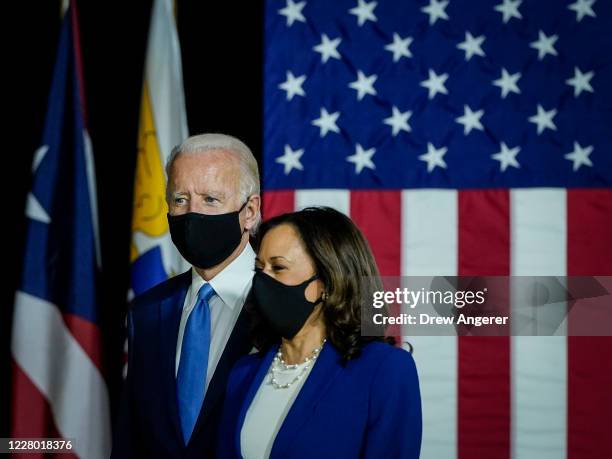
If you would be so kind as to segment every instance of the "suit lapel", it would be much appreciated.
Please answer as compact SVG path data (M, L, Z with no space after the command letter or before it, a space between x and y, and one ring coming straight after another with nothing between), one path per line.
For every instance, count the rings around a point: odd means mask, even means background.
M289 451L294 438L303 425L307 423L313 414L317 403L342 369L340 362L340 356L331 343L327 343L323 348L317 360L288 413L275 439L270 456L272 458L290 457Z
M268 351L261 361L256 374L250 385L242 405L239 415L234 440L236 450L239 454L241 451L241 446L240 441L241 431L245 420L246 414L252 402L257 391L261 385L266 375L274 357L278 350L279 345L273 345Z
M159 309L159 323L161 330L161 348L162 352L161 375L163 390L163 396L167 403L171 422L180 444L184 444L179 418L176 388L175 368L177 339L184 301L190 284L191 276L191 271L181 275L185 279L180 279L179 283L180 287L171 295L160 302Z

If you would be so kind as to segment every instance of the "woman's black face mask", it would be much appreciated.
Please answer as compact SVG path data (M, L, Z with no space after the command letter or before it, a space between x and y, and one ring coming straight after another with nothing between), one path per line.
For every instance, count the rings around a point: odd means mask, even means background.
M269 324L274 332L287 339L292 339L301 329L317 304L321 303L321 298L314 302L308 301L305 296L305 291L309 284L319 276L315 275L301 283L293 286L287 285L266 274L261 270L256 270L253 280L253 296L255 304Z

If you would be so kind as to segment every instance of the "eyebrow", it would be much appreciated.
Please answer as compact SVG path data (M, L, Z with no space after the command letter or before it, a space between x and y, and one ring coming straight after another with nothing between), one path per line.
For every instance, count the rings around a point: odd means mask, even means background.
M213 190L208 190L203 192L199 193L197 192L195 193L199 196L208 196L220 199L225 199L227 194L221 191Z
M290 261L290 260L283 256L274 256L269 258L272 260L278 259L282 259L286 261Z
M290 262L291 261L283 256L273 256L269 258L271 259L270 260L282 259L288 262ZM257 262L262 263L262 260L258 257L256 257L255 260Z
M208 196L223 200L224 199L226 198L226 194L224 192L218 191L207 191L199 193L194 193L198 196ZM186 191L176 190L171 192L170 196L177 196L189 194L190 193Z

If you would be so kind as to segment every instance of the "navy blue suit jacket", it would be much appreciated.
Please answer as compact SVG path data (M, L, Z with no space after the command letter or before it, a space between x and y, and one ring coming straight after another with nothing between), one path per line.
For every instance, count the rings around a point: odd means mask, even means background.
M361 355L343 366L335 348L328 342L323 349L288 413L275 439L270 459L327 458L333 459L366 458L419 458L422 428L420 393L416 368L411 354L381 342L374 342L365 346ZM263 356L258 354L250 355L239 360L230 375L219 435L217 458L241 458L240 435L247 411L266 375L278 347L274 346Z
M115 424L112 455L112 459L157 458L201 458L214 457L214 449L228 375L238 359L248 353L251 348L246 312L243 308L209 384L200 414L188 445L184 445L179 419L176 393L175 362L179 325L185 297L191 283L191 270L157 286L137 298L128 313L129 358L127 376L118 417Z

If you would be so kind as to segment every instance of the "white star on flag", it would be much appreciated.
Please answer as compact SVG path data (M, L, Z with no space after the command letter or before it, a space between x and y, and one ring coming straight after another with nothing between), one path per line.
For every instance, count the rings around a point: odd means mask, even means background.
M594 72L592 71L586 73L582 73L578 67L575 67L574 72L574 77L565 81L567 84L574 87L574 96L577 97L581 94L582 91L594 92L594 91L589 81L594 77Z
M518 81L521 77L521 73L518 72L512 75L508 73L506 69L502 67L502 74L500 78L493 81L493 85L497 86L501 88L501 97L504 98L511 92L515 93L520 94L521 92L517 84Z
M465 60L468 61L475 55L483 56L484 58L485 54L481 46L485 39L484 35L477 37L473 37L469 31L465 35L465 40L457 45L457 48L462 49L465 53Z
M550 111L546 111L539 103L537 109L537 114L530 117L528 120L533 123L537 125L537 132L539 136L547 127L552 130L556 130L556 126L553 121L554 116L558 113L556 109L551 109Z
M32 165L32 174L34 174L37 170L41 163L44 159L49 150L49 146L48 145L44 145L40 147L35 151L33 160Z
M329 58L342 59L337 49L342 39L338 38L330 40L326 34L322 34L321 39L321 43L312 48L316 51L321 54L321 59L323 63L327 62Z
M531 43L530 42L530 47L538 50L538 59L541 60L548 54L556 56L559 55L554 47L554 43L558 40L558 36L556 35L547 36L542 30L539 30L539 39Z
M303 170L303 166L300 161L301 156L304 154L304 149L299 149L294 151L289 145L285 145L284 150L284 154L276 158L274 162L284 165L284 174L287 175L294 169Z
M597 17L595 13L592 8L596 0L578 0L567 7L567 8L576 12L576 19L578 23L586 16Z
M482 109L475 112L471 110L471 109L468 105L464 105L464 114L460 117L456 118L456 121L464 126L464 135L468 135L472 129L475 129L483 131L485 129L481 123L480 119L484 114L484 110Z
M402 39L400 35L394 32L393 37L393 42L386 45L384 49L393 53L393 61L395 62L399 61L403 57L412 57L412 52L408 49L413 40L412 37L409 36L404 39Z
M321 108L320 114L319 118L312 121L311 124L316 126L320 128L320 137L324 137L329 131L339 133L340 131L336 123L336 122L340 115L340 111L333 113L329 114L325 108Z
M366 94L372 95L373 96L377 94L377 93L373 86L378 76L374 74L367 77L360 69L357 76L357 80L350 83L349 86L357 91L357 96L358 100L362 100Z
M443 19L448 20L449 18L445 10L449 3L449 0L430 0L429 5L421 8L421 11L429 15L429 22L431 26L439 19Z
M395 136L402 131L410 132L411 128L408 121L412 114L411 110L403 113L394 105L392 108L392 116L384 119L384 123L392 127L392 135Z
M306 4L306 1L295 3L291 0L287 0L286 6L278 11L279 14L286 17L286 24L289 28L295 21L306 22L306 20L302 13L302 10Z
M504 142L501 142L500 147L501 147L501 151L492 155L492 158L500 162L500 170L503 172L510 166L517 168L520 168L520 164L518 162L516 158L517 155L520 151L520 147L509 148Z
M418 157L421 161L427 162L427 170L429 174L438 166L442 168L446 168L447 166L443 158L447 151L447 147L441 147L440 149L436 149L432 143L428 143L427 148L428 149L427 153L423 154Z
M589 146L585 148L581 147L578 142L574 142L574 150L563 157L573 162L573 171L576 171L583 165L591 167L593 165L589 157L593 150L593 146Z
M429 99L433 99L437 93L448 94L448 92L445 86L445 83L449 75L445 73L445 74L438 75L430 68L428 79L420 83L421 86L426 87L429 91Z
M26 207L25 213L27 217L31 219L48 225L51 221L50 217L44 208L40 203L33 193L29 192L27 196Z
M355 7L349 10L350 14L357 16L358 24L361 28L368 20L375 22L378 20L374 14L374 10L377 6L377 2L375 1L368 3L364 0L358 0L358 6Z
M305 92L302 88L302 85L307 77L304 74L296 78L291 71L287 71L287 77L286 81L279 85L278 87L286 92L286 97L288 101L292 99L295 95L305 96Z
M51 221L50 216L32 192L28 192L25 213L28 218L48 225ZM49 150L49 145L44 145L35 150L32 166L32 174L35 174L38 168L46 156Z
M518 9L522 2L522 0L503 0L503 3L497 5L493 8L499 12L503 14L503 22L506 23L513 18L522 19L522 15Z
M375 165L371 159L377 149L373 148L364 151L363 147L358 143L356 145L356 150L354 154L346 158L347 161L355 164L355 173L360 174L363 169L366 168L375 169Z

